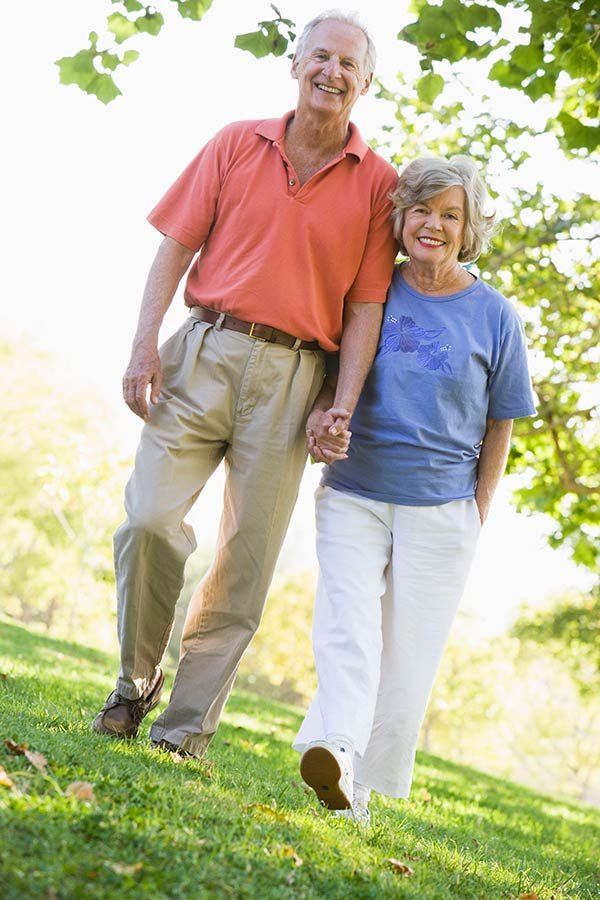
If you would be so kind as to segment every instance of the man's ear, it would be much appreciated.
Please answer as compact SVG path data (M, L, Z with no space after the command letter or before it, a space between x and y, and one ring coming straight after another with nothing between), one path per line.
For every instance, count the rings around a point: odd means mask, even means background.
M373 72L371 72L367 77L363 86L360 93L363 95L367 93L372 83L373 77Z
M292 59L291 70L291 77L295 79L298 79L298 71L297 73L298 60L296 55L295 53Z

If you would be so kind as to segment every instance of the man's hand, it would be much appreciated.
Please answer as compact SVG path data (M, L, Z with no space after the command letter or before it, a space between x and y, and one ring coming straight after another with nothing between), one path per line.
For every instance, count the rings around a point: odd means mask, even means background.
M133 412L145 421L149 420L149 414L147 396L148 386L151 386L150 400L154 403L158 401L162 379L162 369L157 347L153 346L149 348L139 347L133 351L129 364L123 378L123 396L126 403Z
M307 448L312 458L317 462L322 462L328 464L337 460L346 459L351 436L351 432L348 430L351 414L348 410L334 407L327 410L314 409L309 416L306 426Z

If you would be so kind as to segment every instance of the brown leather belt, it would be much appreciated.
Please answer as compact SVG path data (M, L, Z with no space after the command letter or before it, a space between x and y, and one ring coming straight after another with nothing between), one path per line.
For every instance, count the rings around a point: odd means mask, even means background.
M218 323L220 327L246 334L255 339L267 342L281 344L293 350L317 350L321 349L317 341L300 340L287 333L272 327L258 323L250 323L232 316L220 313L218 311L196 305L190 308L191 315L201 320L214 324Z

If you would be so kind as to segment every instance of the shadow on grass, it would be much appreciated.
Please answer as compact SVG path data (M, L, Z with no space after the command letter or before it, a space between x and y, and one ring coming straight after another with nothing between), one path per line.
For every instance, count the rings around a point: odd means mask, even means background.
M46 666L55 657L71 657L75 662L83 660L94 665L110 667L114 667L114 659L107 653L75 643L53 638L30 631L22 627L10 624L4 618L0 622L0 654L18 658L27 658L30 662Z

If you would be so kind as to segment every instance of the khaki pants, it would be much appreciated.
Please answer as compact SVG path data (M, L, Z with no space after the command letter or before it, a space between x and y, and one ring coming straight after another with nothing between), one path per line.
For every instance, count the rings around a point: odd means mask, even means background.
M224 505L214 562L191 600L183 631L180 661L169 705L151 727L152 740L165 739L200 757L214 734L242 655L259 624L268 588L294 505L306 459L304 424L325 375L324 352L295 351L205 323L192 316L161 348L164 381L159 402L151 408L150 421L144 426L133 473L125 491L126 522L114 534L121 666L116 688L125 698L136 699L147 688L166 649L173 622L175 606L183 584L185 562L196 547L193 529L183 521L208 479L223 459L226 467Z

